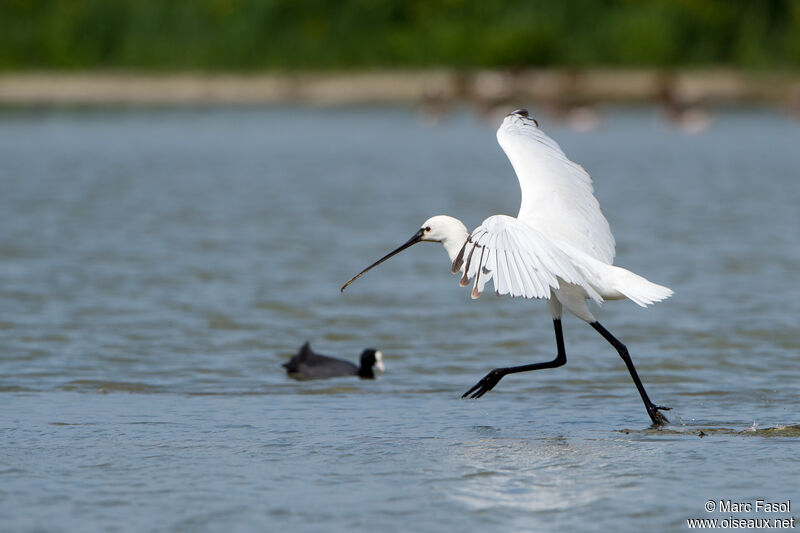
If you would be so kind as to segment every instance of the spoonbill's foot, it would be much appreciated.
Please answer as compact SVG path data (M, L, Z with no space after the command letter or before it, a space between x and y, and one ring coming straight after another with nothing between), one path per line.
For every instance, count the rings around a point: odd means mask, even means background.
M648 413L653 423L653 427L660 427L669 424L669 420L659 411L662 410L672 410L668 407L658 406L651 404L647 408Z
M502 369L495 369L491 371L470 389L462 395L462 398L470 397L470 399L476 399L482 396L487 392L493 389L506 373Z

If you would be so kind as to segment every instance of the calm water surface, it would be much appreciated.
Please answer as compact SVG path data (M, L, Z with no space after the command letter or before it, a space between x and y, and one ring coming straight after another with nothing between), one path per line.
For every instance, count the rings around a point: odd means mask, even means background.
M768 111L729 111L718 116L708 131L687 137L666 126L649 110L609 110L596 131L580 135L544 119L541 124L595 179L596 192L617 239L617 263L676 290L674 297L645 311L629 302L609 302L596 312L600 321L627 344L654 402L672 407L670 428L650 431L648 418L620 358L593 330L572 316L565 319L567 367L508 377L480 401L462 401L458 397L492 367L549 360L556 351L546 304L486 295L476 302L456 284L441 246L426 243L412 248L339 293L341 282L409 238L430 214L452 214L473 228L491 213L515 214L520 197L514 173L494 138L495 125L460 113L431 128L408 110L196 109L0 112L0 528L4 531L424 531L687 530L686 518L727 518L731 513L704 511L706 500L792 500L792 509L773 518L800 517L800 411L800 124ZM378 381L295 382L279 366L307 339L320 351L354 360L365 346L383 350L388 371Z

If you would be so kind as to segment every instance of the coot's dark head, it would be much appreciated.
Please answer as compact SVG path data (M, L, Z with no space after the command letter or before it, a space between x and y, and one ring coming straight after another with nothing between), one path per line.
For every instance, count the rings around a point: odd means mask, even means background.
M385 370L382 359L383 359L382 353L378 350L370 348L363 351L360 358L360 365L358 375L363 378L371 379L375 377L373 368L381 372Z

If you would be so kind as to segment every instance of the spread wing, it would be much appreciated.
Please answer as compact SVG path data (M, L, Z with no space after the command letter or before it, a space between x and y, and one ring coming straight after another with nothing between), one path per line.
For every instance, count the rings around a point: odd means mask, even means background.
M497 139L516 172L521 188L521 205L518 218L548 237L566 242L590 256L607 264L612 264L615 253L615 242L608 223L602 213L599 204L594 196L591 177L581 166L569 160L556 142L539 129L535 121L527 116L527 111L519 110L507 116L497 132Z
M496 215L488 218L470 234L452 266L452 270L455 274L463 268L462 286L473 283L472 298L478 298L489 280L493 280L496 292L501 295L521 296L527 298L550 298L552 288L559 289L561 283L570 283L583 287L591 298L601 303L602 298L573 265L571 258L547 237L535 228L515 218L503 215Z

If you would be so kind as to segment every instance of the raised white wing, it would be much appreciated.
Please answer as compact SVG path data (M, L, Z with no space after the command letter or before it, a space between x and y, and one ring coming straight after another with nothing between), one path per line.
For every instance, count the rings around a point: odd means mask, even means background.
M535 228L520 220L504 215L496 215L488 218L470 234L452 266L452 272L457 273L463 267L462 287L473 283L472 298L478 298L489 280L493 280L496 292L501 295L521 296L527 298L550 298L551 288L558 289L563 282L582 286L591 298L601 303L602 298L577 270L569 256L548 238Z
M615 254L615 242L609 226L594 196L591 177L581 166L569 160L556 142L545 134L532 119L527 117L527 111L521 110L507 116L497 132L498 142L508 157L519 179L521 190L521 204L518 218L548 237L566 242L598 260L611 265Z

